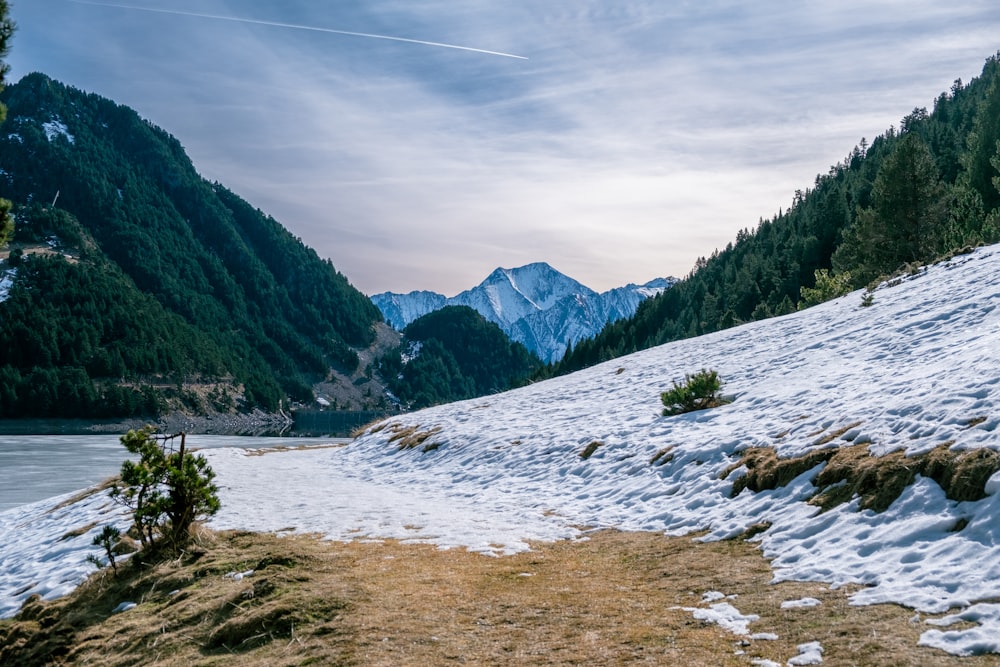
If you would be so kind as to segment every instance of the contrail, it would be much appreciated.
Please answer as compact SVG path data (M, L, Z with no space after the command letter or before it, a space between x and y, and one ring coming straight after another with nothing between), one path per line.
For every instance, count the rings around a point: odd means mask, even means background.
M207 14L165 9L139 7L121 4L98 2L91 0L68 0L74 3L79 4L126 9L219 20L319 32L341 35L386 40L453 49L484 54L516 59L529 60L524 56L458 45L393 36L340 30L310 26L219 15Z

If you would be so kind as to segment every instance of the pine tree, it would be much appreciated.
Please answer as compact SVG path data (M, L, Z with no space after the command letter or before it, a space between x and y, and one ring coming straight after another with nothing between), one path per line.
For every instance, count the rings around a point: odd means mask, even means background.
M845 232L844 242L834 255L834 264L838 267L850 267L856 284L864 284L880 275L889 273L908 263L928 259L937 247L937 237L942 233L947 216L943 187L940 182L934 159L925 143L917 133L907 133L879 169L871 193L871 206L860 211L854 225Z
M9 8L7 0L0 0L0 92L3 91L5 78L9 70L9 65L3 60L9 52L10 42L16 26L9 17ZM0 198L0 245L7 244L13 232L13 221L10 215L11 205L10 201ZM0 102L0 124L6 119L6 106Z
M139 457L139 461L127 460L121 466L120 483L113 487L111 494L114 499L132 510L137 530L144 548L151 549L163 542L175 553L186 544L191 526L195 521L215 514L221 508L214 480L215 475L204 456L185 451L183 433L172 436L157 436L148 428L130 431L121 437L121 442L130 453ZM169 450L167 441L180 437L180 448L176 451Z
M16 27L9 14L9 8L7 0L0 0L0 92L3 91L5 78L9 72L10 66L3 60L9 53L11 39ZM4 120L6 112L5 106L0 103L0 123Z
M1000 147L1000 82L994 80L987 90L984 100L980 102L974 125L968 139L968 151L963 160L969 185L978 192L983 201L984 209L987 214L1000 207L1000 192L995 181L1000 175L1000 169L993 162L997 158ZM995 59L992 65L1000 66Z

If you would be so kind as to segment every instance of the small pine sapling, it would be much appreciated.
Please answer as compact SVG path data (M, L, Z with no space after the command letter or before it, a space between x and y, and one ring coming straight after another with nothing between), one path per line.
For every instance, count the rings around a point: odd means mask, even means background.
M664 405L663 416L671 416L720 406L729 402L720 393L723 384L716 370L703 369L695 374L685 374L685 381L681 384L674 382L672 389L662 393L661 398Z
M168 436L156 436L150 427L130 431L120 439L129 452L139 457L138 461L127 460L122 464L119 484L112 488L111 495L117 502L131 509L143 549L151 549L161 541L165 541L175 553L187 542L191 526L196 521L214 515L220 507L214 473L203 456L185 450L185 433ZM180 446L178 452L167 448L167 443L180 437Z
M120 531L115 527L110 525L106 525L99 534L94 537L91 545L103 547L109 564L117 575L117 567L114 552L114 548L121 536ZM91 554L87 556L87 561L94 564L99 568L103 568L104 564L97 555Z

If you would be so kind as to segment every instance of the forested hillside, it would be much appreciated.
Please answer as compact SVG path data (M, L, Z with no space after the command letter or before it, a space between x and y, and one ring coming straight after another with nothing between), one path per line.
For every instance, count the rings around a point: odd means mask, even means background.
M414 320L404 330L403 346L380 360L381 372L389 388L408 407L416 408L500 392L522 383L542 366L542 362L520 343L512 342L497 324L489 321L469 306L447 306Z
M960 80L934 101L931 112L918 107L903 119L899 128L892 128L869 143L865 139L827 173L818 175L812 188L795 192L791 208L740 232L725 249L698 259L690 274L669 290L641 304L634 317L608 325L595 338L583 341L542 374L562 374L651 346L789 312L854 287L860 287L907 264L930 261L959 248L1000 241L1000 59L996 55L987 60L981 76L964 85Z
M3 340L12 342L0 355L0 416L76 416L100 405L106 414L143 414L157 409L155 385L225 379L242 392L240 406L275 410L283 398L312 399L311 384L324 378L331 367L351 372L359 363L355 348L369 345L381 313L332 266L276 222L223 187L200 178L178 141L128 108L72 88L35 73L8 87L1 96L9 115L0 132L0 196L15 203L15 248L46 242L50 252L13 252L5 273L10 284L0 309ZM31 393L38 387L63 387L42 399ZM129 401L111 400L129 386ZM71 388L81 401L64 400Z

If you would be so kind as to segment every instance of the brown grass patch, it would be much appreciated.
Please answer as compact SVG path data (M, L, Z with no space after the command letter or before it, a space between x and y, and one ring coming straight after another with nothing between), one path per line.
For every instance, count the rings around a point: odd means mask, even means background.
M739 467L746 466L748 472L734 481L732 496L734 497L745 489L749 489L754 492L773 489L785 486L798 476L819 464L830 459L836 451L831 449L812 452L799 457L779 458L774 448L749 448L743 451L740 460L726 468L719 477L724 479Z
M85 534L98 525L96 521L69 531L60 538L60 541L64 541L70 539L81 536Z
M932 479L940 485L949 499L960 501L973 501L985 498L985 483L1000 467L1000 453L985 449L954 451L950 449L951 443L944 443L924 455L908 456L900 450L883 456L871 455L867 443L811 452L797 457L779 458L773 448L750 448L742 453L740 460L726 468L722 475L723 479L741 466L747 466L747 474L735 480L732 493L734 497L746 488L756 492L785 486L797 476L822 463L826 463L813 482L819 492L809 501L827 510L860 496L860 508L885 511L919 475Z
M972 428L987 421L987 416L980 416L970 419L966 424L966 428Z
M412 449L417 447L423 445L425 441L442 430L442 427L438 426L425 430L421 430L421 425L413 425L405 427L397 422L388 424L388 428L392 433L388 439L388 443L396 443L399 450ZM433 443L424 446L423 452L432 451L441 445L438 442L436 447L431 447Z
M581 451L579 455L581 459L586 460L590 458L604 443L600 441L594 440L587 444L585 448Z
M292 451L303 450L336 449L346 447L347 443L330 443L319 445L282 445L260 448L244 449L246 456L263 456L268 454Z
M650 460L650 465L656 465L661 466L673 460L674 456L673 451L674 447L673 445L669 445L657 451L657 452Z
M351 432L350 437L353 438L357 438L363 435L378 433L389 425L389 420L384 418L380 418L358 427Z
M57 511L75 504L91 496L111 488L120 479L116 476L107 479L95 486L81 491L52 507L48 512L49 513Z
M534 545L535 551L494 559L460 550L442 551L428 545L330 543L308 538L234 533L201 536L202 548L178 560L147 567L127 566L119 578L100 572L72 596L52 603L30 600L17 620L0 622L0 664L175 665L522 665L749 665L755 656L785 664L800 643L817 640L824 646L824 665L996 665L996 655L961 659L915 645L925 625L908 622L913 612L894 605L851 607L846 592L815 583L769 584L771 569L756 547L741 540L703 544L656 534L601 531L584 541ZM749 630L779 634L777 641L746 640L698 620L680 607L702 607L701 594L712 589L738 597L728 601L745 614L759 614ZM780 609L780 602L809 596L823 601L813 609ZM135 609L114 616L109 611L123 599L140 603ZM251 569L255 572L238 582L223 575Z

